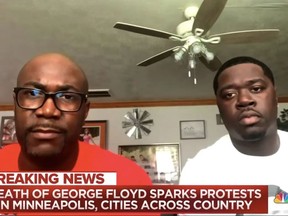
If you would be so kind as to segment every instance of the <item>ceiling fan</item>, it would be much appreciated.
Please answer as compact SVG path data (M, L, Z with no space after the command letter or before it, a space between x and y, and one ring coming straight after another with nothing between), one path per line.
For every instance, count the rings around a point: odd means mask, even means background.
M174 47L157 54L137 64L139 66L147 66L173 55L176 62L180 61L187 58L188 60L188 76L191 77L191 72L193 70L195 74L196 62L199 59L206 67L212 71L216 71L220 67L221 63L218 57L214 55L214 53L209 51L206 46L208 44L218 44L222 43L229 44L241 43L262 42L276 38L279 32L279 29L267 29L247 30L222 33L211 35L210 36L209 31L212 27L222 12L228 0L203 0L203 1L200 7L187 7L184 13L187 20L179 24L176 30L178 34L175 34L159 30L136 25L121 22L117 22L114 26L115 28L145 35L168 39L183 43L183 45ZM196 84L196 79L194 74L194 83Z
M145 110L142 112L137 109L133 109L133 111L131 112L126 112L128 113L124 115L124 117L126 120L122 122L122 129L123 127L126 131L125 132L127 136L131 138L133 135L135 139L140 139L142 138L142 134L148 135L151 131L148 127L153 125L153 119L149 119L150 114L149 112Z

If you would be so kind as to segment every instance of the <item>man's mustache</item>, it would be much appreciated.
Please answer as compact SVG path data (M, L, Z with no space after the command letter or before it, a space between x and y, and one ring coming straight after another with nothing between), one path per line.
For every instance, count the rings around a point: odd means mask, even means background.
M57 131L62 132L66 132L66 129L60 126L56 125L53 123L37 123L39 124L34 124L28 127L28 131L33 132L31 131L36 131L40 129L54 130Z

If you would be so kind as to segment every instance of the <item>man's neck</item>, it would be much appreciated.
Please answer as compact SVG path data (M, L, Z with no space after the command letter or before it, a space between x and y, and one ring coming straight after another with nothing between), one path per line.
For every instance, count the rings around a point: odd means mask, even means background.
M52 156L33 156L26 153L21 150L18 160L18 164L20 172L21 171L71 171L73 168L76 162L78 157L79 149L78 142L76 146L70 146L69 148L70 152L64 152L60 154Z
M234 139L231 137L232 142L235 148L240 152L247 155L260 156L267 156L275 154L278 150L280 146L280 140L276 130L276 133L270 134L272 135L266 136L260 140L248 140L250 141L244 140L238 140Z

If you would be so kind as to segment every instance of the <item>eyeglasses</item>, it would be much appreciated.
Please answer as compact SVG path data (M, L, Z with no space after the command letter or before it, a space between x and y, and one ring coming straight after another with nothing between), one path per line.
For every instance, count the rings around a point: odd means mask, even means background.
M79 111L82 105L83 101L87 100L88 95L83 93L66 91L60 91L53 93L47 93L44 91L39 89L31 88L27 88L17 87L13 89L16 96L16 101L18 106L24 109L33 110L35 110L43 106L47 99L51 97L57 109L61 111L68 112L74 112Z

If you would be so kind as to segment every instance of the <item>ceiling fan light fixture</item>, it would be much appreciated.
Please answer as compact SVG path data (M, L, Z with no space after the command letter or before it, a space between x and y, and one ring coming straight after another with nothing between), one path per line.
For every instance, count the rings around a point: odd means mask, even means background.
M175 52L174 57L175 61L178 62L182 60L187 53L189 51L183 46L181 47Z
M192 53L196 54L196 55L202 52L203 52L203 47L205 49L204 45L203 44L199 42L196 42L191 45Z
M189 62L189 71L195 69L196 67L196 62L195 57L190 57L189 60L188 64Z
M174 58L176 61L177 62L181 61L188 52L190 55L191 49L191 45L195 43L199 43L200 42L196 40L198 39L193 36L190 36L188 40L187 40L183 46L179 47L178 51L177 49L174 55Z
M211 52L210 53L207 49L206 52L205 51L204 56L208 62L212 61L214 59L215 55Z

